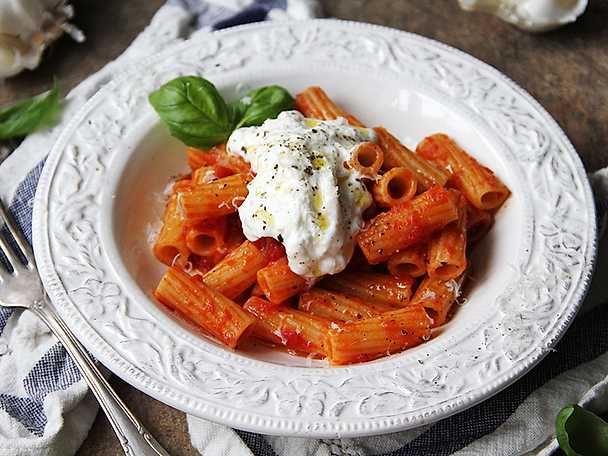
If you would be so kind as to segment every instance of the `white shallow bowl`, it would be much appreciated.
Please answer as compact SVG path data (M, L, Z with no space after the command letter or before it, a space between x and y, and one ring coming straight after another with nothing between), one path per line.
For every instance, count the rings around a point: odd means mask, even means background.
M419 36L365 24L322 20L293 23L265 23L231 29L199 37L139 63L94 96L64 130L47 161L39 186L34 213L36 255L45 286L62 316L91 352L117 375L154 397L188 413L243 429L265 433L314 437L359 436L391 432L430 423L471 406L501 390L534 366L555 344L573 320L587 288L595 252L595 216L591 190L577 154L562 131L537 102L498 71L461 52ZM146 99L149 93L171 78L195 73L210 78L229 99L250 88L276 82L294 93L310 85L321 85L342 105L368 125L384 125L411 148L426 135L439 131L448 133L483 163L493 169L514 193L498 216L493 231L476 250L471 283L453 321L430 341L406 352L368 363L334 368L264 348L233 352L212 341L162 310L150 297L163 269L152 256L148 236L159 223L163 205L162 192L171 176L187 169L182 146L168 139Z

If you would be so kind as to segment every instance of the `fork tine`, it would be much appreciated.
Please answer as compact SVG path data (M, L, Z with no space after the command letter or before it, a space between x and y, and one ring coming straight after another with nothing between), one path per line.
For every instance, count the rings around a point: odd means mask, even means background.
M4 237L0 233L0 250L4 255L8 262L12 267L14 271L18 271L18 270L23 268L23 265L21 261L10 246Z
M5 207L1 199L0 200L0 224L3 222L14 239L22 254L28 262L29 266L35 266L35 262L33 253L29 244L22 234L20 230L17 228L15 223ZM5 253L6 255L6 250L11 250L4 246Z

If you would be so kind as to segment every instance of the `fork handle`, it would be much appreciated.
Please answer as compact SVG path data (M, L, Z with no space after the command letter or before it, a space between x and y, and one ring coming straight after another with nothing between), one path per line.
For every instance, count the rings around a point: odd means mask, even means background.
M160 445L138 420L122 401L108 383L94 363L82 345L76 338L52 306L46 294L43 302L39 302L30 308L49 328L62 343L66 350L78 367L106 415L118 438L126 456L170 456L168 452Z

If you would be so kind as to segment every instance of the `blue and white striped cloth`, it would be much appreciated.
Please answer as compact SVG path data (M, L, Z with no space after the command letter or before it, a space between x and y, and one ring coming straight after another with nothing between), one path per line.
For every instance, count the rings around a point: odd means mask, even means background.
M582 313L553 352L525 377L488 401L443 421L411 431L370 438L317 440L266 436L234 430L189 416L188 423L192 443L202 454L221 455L292 456L443 455L489 455L550 454L555 414L564 404L581 401L598 411L608 411L608 290L600 290L601 277L597 277ZM79 372L62 347L40 322L30 314L0 309L0 456L41 455L68 456L75 453L88 433L97 411ZM64 115L64 122L129 60L156 52L200 30L212 30L268 19L305 19L320 14L316 0L170 0L158 12L149 26L121 57L82 83L70 93ZM30 136L0 167L0 198L12 201L10 209L27 237L31 239L31 219L34 194L45 156L62 126L51 131ZM598 192L598 205L608 206L608 169L593 175ZM608 240L604 239L599 251L604 253L596 274L608 279Z

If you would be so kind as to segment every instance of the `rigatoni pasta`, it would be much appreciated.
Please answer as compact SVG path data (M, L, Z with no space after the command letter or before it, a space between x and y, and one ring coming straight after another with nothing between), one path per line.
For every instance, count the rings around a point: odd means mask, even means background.
M371 272L344 272L325 278L320 285L321 287L361 299L365 302L386 305L394 307L403 307L408 305L412 292L414 281L410 278L403 278L399 279L386 274L375 273Z
M191 147L187 149L187 154L188 162L193 172L201 167L210 166L216 166L230 171L230 174L246 174L250 172L250 165L240 157L227 153L225 144L221 144L206 150L202 150Z
M320 87L315 86L311 86L296 96L295 103L297 109L308 117L325 120L332 120L341 117L346 118L351 125L363 127L363 125L360 121L350 114L343 110L334 103Z
M435 185L443 186L447 183L448 177L447 173L430 162L418 156L402 144L398 139L388 132L385 128L379 127L374 129L377 136L378 142L384 153L384 169L389 170L396 167L404 167L414 174L418 182L418 185L421 190L425 190Z
M374 183L372 189L372 193L375 201L382 207L389 208L406 202L413 198L417 190L417 181L413 173L406 168L402 167L394 167L389 170Z
M474 206L470 204L467 204L467 234L469 243L473 244L482 239L486 235L493 225L493 215L491 212L478 209Z
M450 195L449 191L441 187L435 186L410 201L392 208L387 212L382 213L375 217L368 226L359 233L357 242L370 264L377 264L386 260L401 250L418 243L427 241L432 234L458 218L458 209L454 200Z
M391 354L419 344L430 338L430 326L432 321L422 307L416 306L386 312L381 315L352 322L342 323L337 323L329 330L329 339L332 349L330 360L333 364L346 364L366 361Z
M268 300L274 303L281 303L289 298L298 294L307 288L307 281L291 271L288 265L287 258L284 257L271 263L257 272L257 283Z
M295 96L295 107L304 115L289 117L310 129L319 127L323 121L344 117L349 123L332 121L329 125L341 125L340 136L354 146L330 160L319 160L319 147L310 151L310 166L288 165L292 177L303 171L306 185L296 186L288 179L278 184L262 172L281 166L278 162L261 171L247 153L272 150L247 143L232 149L232 139L205 150L188 148L186 152L191 172L179 177L168 196L161 229L153 249L155 256L169 268L153 293L159 302L231 348L257 341L280 347L296 355L327 359L333 365L364 362L413 347L431 338L431 329L446 324L454 312L469 261L469 249L491 229L496 211L509 195L509 189L492 173L445 135L437 134L425 138L413 153L385 128L365 129L357 118L341 109L320 87L312 86ZM240 204L250 195L295 188L310 192L306 198L293 202L308 208L298 216L314 220L318 237L306 249L324 246L319 233L331 228L321 219L338 216L337 212L322 214L327 201L320 197L322 189L331 198L340 198L340 193L348 191L345 182L355 188L347 204L358 206L356 230L349 232L349 246L341 238L330 239L332 249L344 248L347 253L338 258L335 250L322 260L339 267L303 277L291 270L307 262L292 263L289 243L281 236L257 235ZM323 183L312 174L335 161L345 168L332 168L332 180ZM303 148L313 134L294 136L293 147ZM267 214L266 206L255 204L253 214ZM254 187L252 181L264 175L263 187ZM285 206L285 217L292 213ZM253 171L244 157L253 163Z
M353 150L352 156L349 162L350 167L365 176L372 177L376 175L382 166L383 160L383 153L381 148L376 144L369 142L364 142Z
M251 297L244 305L244 309L257 318L256 322L253 328L253 334L262 340L283 346L298 353L317 355L331 357L331 347L328 336L331 321L284 306L277 306L259 297Z
M481 210L491 210L500 207L510 194L508 189L495 175L491 170L483 166L476 160L468 154L452 139L444 134L435 134L426 138L417 146L416 151L420 156L437 164L451 173L450 182L461 191L472 205Z
M432 327L442 326L447 320L448 314L459 295L461 278L457 280L453 279L444 280L427 276L420 284L412 300L412 306L419 306L425 309L428 314L433 320Z
M206 284L230 298L235 298L252 286L256 283L257 275L258 271L268 264L268 259L258 247L249 241L245 241L237 248L231 252L208 272L203 276L203 280Z
M169 266L173 265L176 261L183 263L187 261L190 255L190 250L187 245L186 240L186 230L184 218L182 213L178 207L178 195L173 193L170 197L165 208L163 219L163 224L156 242L154 246L153 251L157 259L163 263Z
M177 268L170 268L164 275L154 293L156 298L167 307L178 312L230 347L235 348L248 329L254 324L255 319L238 305L214 289L195 279Z
M318 288L314 288L301 294L298 303L298 309L334 321L354 321L373 317L394 309L393 306L367 301L341 293L326 290Z
M387 269L394 277L401 278L414 278L422 276L427 273L426 258L428 248L427 244L421 243L405 249L391 256L387 262Z
M445 280L453 279L461 275L467 267L466 249L467 241L467 217L466 202L460 193L455 190L451 190L453 198L457 201L458 213L458 219L446 226L433 237L429 243L428 248L428 260L427 269L429 276Z
M238 207L244 200L248 193L246 179L244 175L240 174L236 174L204 184L198 185L189 191L178 194L180 203L185 217L185 222L191 225L206 219L217 217L233 213L237 211Z
M217 217L219 218L203 221L192 227L188 228L186 236L186 245L190 251L200 256L208 257L224 253L225 249L225 241L227 220L226 217Z

